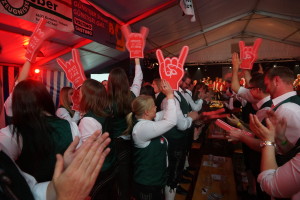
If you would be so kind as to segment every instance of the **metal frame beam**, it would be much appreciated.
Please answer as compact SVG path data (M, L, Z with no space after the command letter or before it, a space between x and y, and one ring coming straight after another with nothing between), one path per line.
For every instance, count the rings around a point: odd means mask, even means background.
M222 38L218 40L216 40L210 43L206 46L199 47L194 49L190 51L189 50L189 55L190 55L201 50L215 45L223 42L230 39L234 39L233 38L238 36L242 34L240 33L236 33L238 34L235 34Z
M268 36L260 34L248 32L243 33L246 35L257 37L258 37L269 40L277 42L283 43L294 46L300 47L300 43L286 41L281 39Z
M278 14L273 13L264 11L256 10L253 12L256 14L267 16L269 17L281 19L293 21L300 22L300 18L298 17L284 15Z
M251 11L252 12L248 12L241 15L239 15L229 19L217 24L207 28L202 31L197 32L186 36L179 39L175 40L163 45L158 47L154 49L149 50L147 53L151 53L157 50L158 49L163 49L171 46L184 41L200 35L218 28L231 23L235 21L239 20L245 17L249 16L254 13Z

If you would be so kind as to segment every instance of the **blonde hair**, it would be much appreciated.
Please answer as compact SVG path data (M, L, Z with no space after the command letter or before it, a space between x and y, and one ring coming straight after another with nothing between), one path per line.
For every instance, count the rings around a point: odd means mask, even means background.
M61 106L65 108L71 115L72 116L74 115L74 111L71 108L71 106L68 99L68 94L69 90L73 90L73 88L69 87L64 87L60 90L59 101L59 106Z
M154 101L152 97L147 95L140 95L132 101L131 106L132 112L130 113L126 116L126 120L128 125L127 129L123 132L123 135L127 135L131 134L133 127L133 117L135 117L138 119L140 119L147 110L150 110L153 105L155 105Z

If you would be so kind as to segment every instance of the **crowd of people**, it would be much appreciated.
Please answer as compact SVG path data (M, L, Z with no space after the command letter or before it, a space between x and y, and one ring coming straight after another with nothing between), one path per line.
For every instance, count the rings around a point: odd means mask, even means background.
M225 80L217 77L214 81L208 77L201 80L194 80L186 73L180 81L178 90L173 90L167 81L159 78L155 79L150 83L143 83L143 75L139 59L135 58L135 75L131 86L123 68L115 68L110 72L108 80L102 83L92 79L86 79L80 88L80 97L79 110L72 110L72 96L74 89L67 86L60 91L60 106L56 109L49 93L44 85L39 81L28 79L28 73L31 63L27 60L20 73L13 92L5 102L5 112L12 123L0 130L0 168L4 170L1 174L1 199L84 199L88 197L92 199L134 199L138 200L163 199L174 200L176 193L188 194L180 185L190 173L189 158L192 142L197 140L202 132L204 126L214 118L228 117L226 121L239 129L228 132L228 141L241 141L244 145L244 154L250 162L246 165L254 179L259 183L256 188L259 199L267 199L271 197L300 199L300 172L299 135L300 99L295 90L294 73L286 67L275 67L266 72L243 70L243 80L238 74L241 61L235 52L232 56L232 80ZM235 113L239 117L214 112L209 116L210 106L217 102L223 102L229 113ZM253 133L254 137L244 134L242 130ZM10 181L6 183L4 177Z

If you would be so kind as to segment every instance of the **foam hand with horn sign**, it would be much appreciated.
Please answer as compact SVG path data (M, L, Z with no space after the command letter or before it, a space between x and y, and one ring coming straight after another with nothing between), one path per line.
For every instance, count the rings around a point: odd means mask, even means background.
M141 27L140 32L141 33L132 33L129 26L127 25L123 25L121 28L122 31L124 36L126 39L126 47L130 53L130 58L144 58L143 49L144 51L145 43L147 41L145 41L149 31L149 29L145 27Z
M80 111L80 88L76 89L75 88L72 96L71 98L72 100L73 105L72 103L72 110L79 111Z
M32 35L31 35L29 43L27 47L25 56L27 60L31 63L34 63L36 59L36 57L38 53L41 48L43 42L48 38L54 34L55 32L53 29L49 28L48 29L45 25L47 21L46 19L42 18L41 18L38 23Z
M258 50L261 44L262 40L263 39L260 38L256 39L253 46L245 46L245 45L244 41L239 41L240 55L241 64L240 67L242 69L252 69L253 65L253 64L256 60L258 56L258 54L257 56Z
M159 64L159 71L161 79L163 79L167 80L170 84L173 90L178 90L179 86L179 82L182 78L184 74L184 69L183 69L186 58L188 54L189 48L188 46L184 46L181 51L179 57L180 58L175 57L169 58L170 57L164 58L164 57L161 50L159 48L156 52L156 54Z
M56 59L57 62L62 68L66 74L67 79L74 85L75 89L78 89L83 83L86 79L84 72L83 66L82 65L80 59L79 51L76 49L72 49L72 56L73 58L68 61L64 61L63 59L59 58Z

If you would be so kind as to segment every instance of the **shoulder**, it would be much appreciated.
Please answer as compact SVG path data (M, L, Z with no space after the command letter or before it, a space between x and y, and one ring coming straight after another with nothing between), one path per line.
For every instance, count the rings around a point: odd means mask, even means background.
M300 115L300 105L296 104L298 103L289 102L287 103L285 103L279 106L277 110L277 111L281 113L281 112L288 113L296 113Z
M63 107L59 107L56 111L56 113L62 113L69 112Z
M93 123L99 123L97 120L92 117L88 117L87 116L83 117L80 121L79 126L80 124Z

